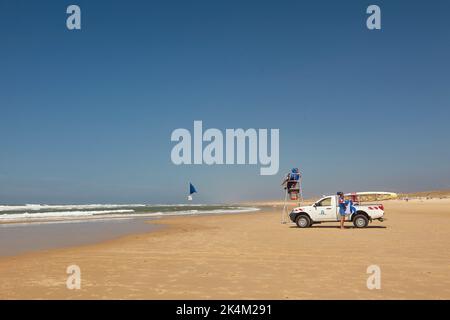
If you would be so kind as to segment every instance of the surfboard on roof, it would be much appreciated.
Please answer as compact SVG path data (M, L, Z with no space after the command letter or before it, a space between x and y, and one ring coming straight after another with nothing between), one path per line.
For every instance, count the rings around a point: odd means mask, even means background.
M377 200L381 201L382 200L388 200L397 198L398 196L397 194L392 192L376 191L366 191L364 192L355 192L347 193L343 196L350 198L352 198L352 200L367 201Z

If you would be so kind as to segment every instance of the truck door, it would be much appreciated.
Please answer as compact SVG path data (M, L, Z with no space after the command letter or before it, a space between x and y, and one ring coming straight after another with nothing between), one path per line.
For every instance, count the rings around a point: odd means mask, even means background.
M336 207L332 200L333 200L333 197L327 197L318 201L315 205L316 217L318 217L317 221L336 221Z

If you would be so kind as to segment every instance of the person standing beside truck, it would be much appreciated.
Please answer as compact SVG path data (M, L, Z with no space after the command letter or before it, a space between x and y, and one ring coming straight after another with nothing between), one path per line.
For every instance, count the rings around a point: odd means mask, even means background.
M337 192L338 197L338 201L340 218L340 228L343 229L344 229L344 224L346 212L346 205L344 196L343 192Z

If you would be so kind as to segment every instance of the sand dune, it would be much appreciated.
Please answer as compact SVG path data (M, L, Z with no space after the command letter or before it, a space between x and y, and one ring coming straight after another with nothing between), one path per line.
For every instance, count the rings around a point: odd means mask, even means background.
M305 229L279 224L279 208L269 206L260 212L231 215L168 218L157 222L168 226L152 233L135 235L99 244L34 253L11 258L0 258L0 299L24 298L29 299L104 299L108 298L127 299L450 299L450 199L437 200L385 201L387 222L373 222L369 228L339 230L336 224L324 224ZM66 267L72 264L80 265L82 275L82 289L69 291L66 286ZM381 290L367 290L367 267L373 264L381 266Z

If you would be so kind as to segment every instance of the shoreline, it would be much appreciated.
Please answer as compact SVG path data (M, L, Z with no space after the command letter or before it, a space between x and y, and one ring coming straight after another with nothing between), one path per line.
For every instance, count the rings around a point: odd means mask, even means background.
M450 242L450 201L429 200L421 202L386 202L387 220L384 224L374 222L369 228L362 230L355 229L339 230L334 222L305 229L279 224L279 207L265 208L258 212L234 214L168 217L152 222L165 227L148 233L133 234L99 243L30 253L13 257L0 257L0 299L263 299L450 299L450 273L447 250ZM381 290L368 290L366 286L367 275L366 268L373 264L381 265L383 281ZM79 265L82 273L82 290L68 290L65 285L67 277L66 268L73 263ZM428 219L422 220L424 209L428 210Z

